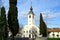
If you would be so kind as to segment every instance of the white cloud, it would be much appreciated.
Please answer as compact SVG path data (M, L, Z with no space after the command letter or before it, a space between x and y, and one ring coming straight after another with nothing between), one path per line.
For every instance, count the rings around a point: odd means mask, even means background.
M50 23L49 21L51 21L51 24L53 20L54 22L54 19L60 16L60 12L56 12L56 13L49 11L43 11L45 12L41 12L44 20L46 23L46 20ZM35 23L38 23L39 25L40 16L41 15L36 13L35 16ZM56 20L58 20L57 18ZM49 19L49 20L48 21L48 19ZM47 23L47 25L48 25L48 24Z
M45 19L49 19L59 17L60 16L60 12L55 12L57 13L49 11L44 11L46 12L41 12L43 15L44 20Z
M60 13L52 13L54 14L49 14L47 18L56 18L56 17L60 16Z

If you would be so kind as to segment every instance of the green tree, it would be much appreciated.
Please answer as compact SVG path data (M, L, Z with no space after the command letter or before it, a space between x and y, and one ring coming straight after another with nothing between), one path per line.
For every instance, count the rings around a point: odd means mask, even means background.
M12 1L14 0L9 0L10 5L8 15L8 22L9 28L12 33L13 40L14 40L14 36L19 32L19 27L18 20L17 15L18 17L18 11L16 6L17 2L17 0Z
M7 33L8 35L7 30L7 23L6 19L5 8L3 6L1 9L0 21L0 33L1 37L0 35L0 40L7 40L7 35L8 37Z
M41 12L40 15L40 33L44 36L42 37L47 37L47 27L43 19L42 14Z
M17 3L17 0L9 0L10 7L13 3L16 7Z

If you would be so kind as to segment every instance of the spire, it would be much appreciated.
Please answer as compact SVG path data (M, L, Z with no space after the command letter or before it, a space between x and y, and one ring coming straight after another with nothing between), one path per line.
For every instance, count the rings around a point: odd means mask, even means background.
M31 5L30 10L32 11L33 10L32 6L32 2L31 0Z
M33 9L31 5L30 9L32 12Z
M34 15L33 9L32 6L32 0L31 3L30 10L28 14L33 14Z

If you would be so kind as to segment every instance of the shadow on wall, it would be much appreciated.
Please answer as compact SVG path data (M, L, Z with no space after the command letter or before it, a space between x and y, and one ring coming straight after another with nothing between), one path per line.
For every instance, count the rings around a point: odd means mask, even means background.
M34 40L48 40L48 37L38 37Z
M29 40L29 38L14 38L14 40ZM11 40L13 38L9 37L8 40Z

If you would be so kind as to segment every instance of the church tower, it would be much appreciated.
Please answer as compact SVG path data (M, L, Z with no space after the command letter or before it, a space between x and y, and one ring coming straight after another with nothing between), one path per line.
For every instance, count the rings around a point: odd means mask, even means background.
M34 38L38 36L39 36L39 29L34 23L34 14L32 6L31 5L30 10L28 13L28 24L24 26L24 28L22 30L22 37Z
M30 25L34 24L34 15L32 6L31 5L30 10L28 14L28 25Z

